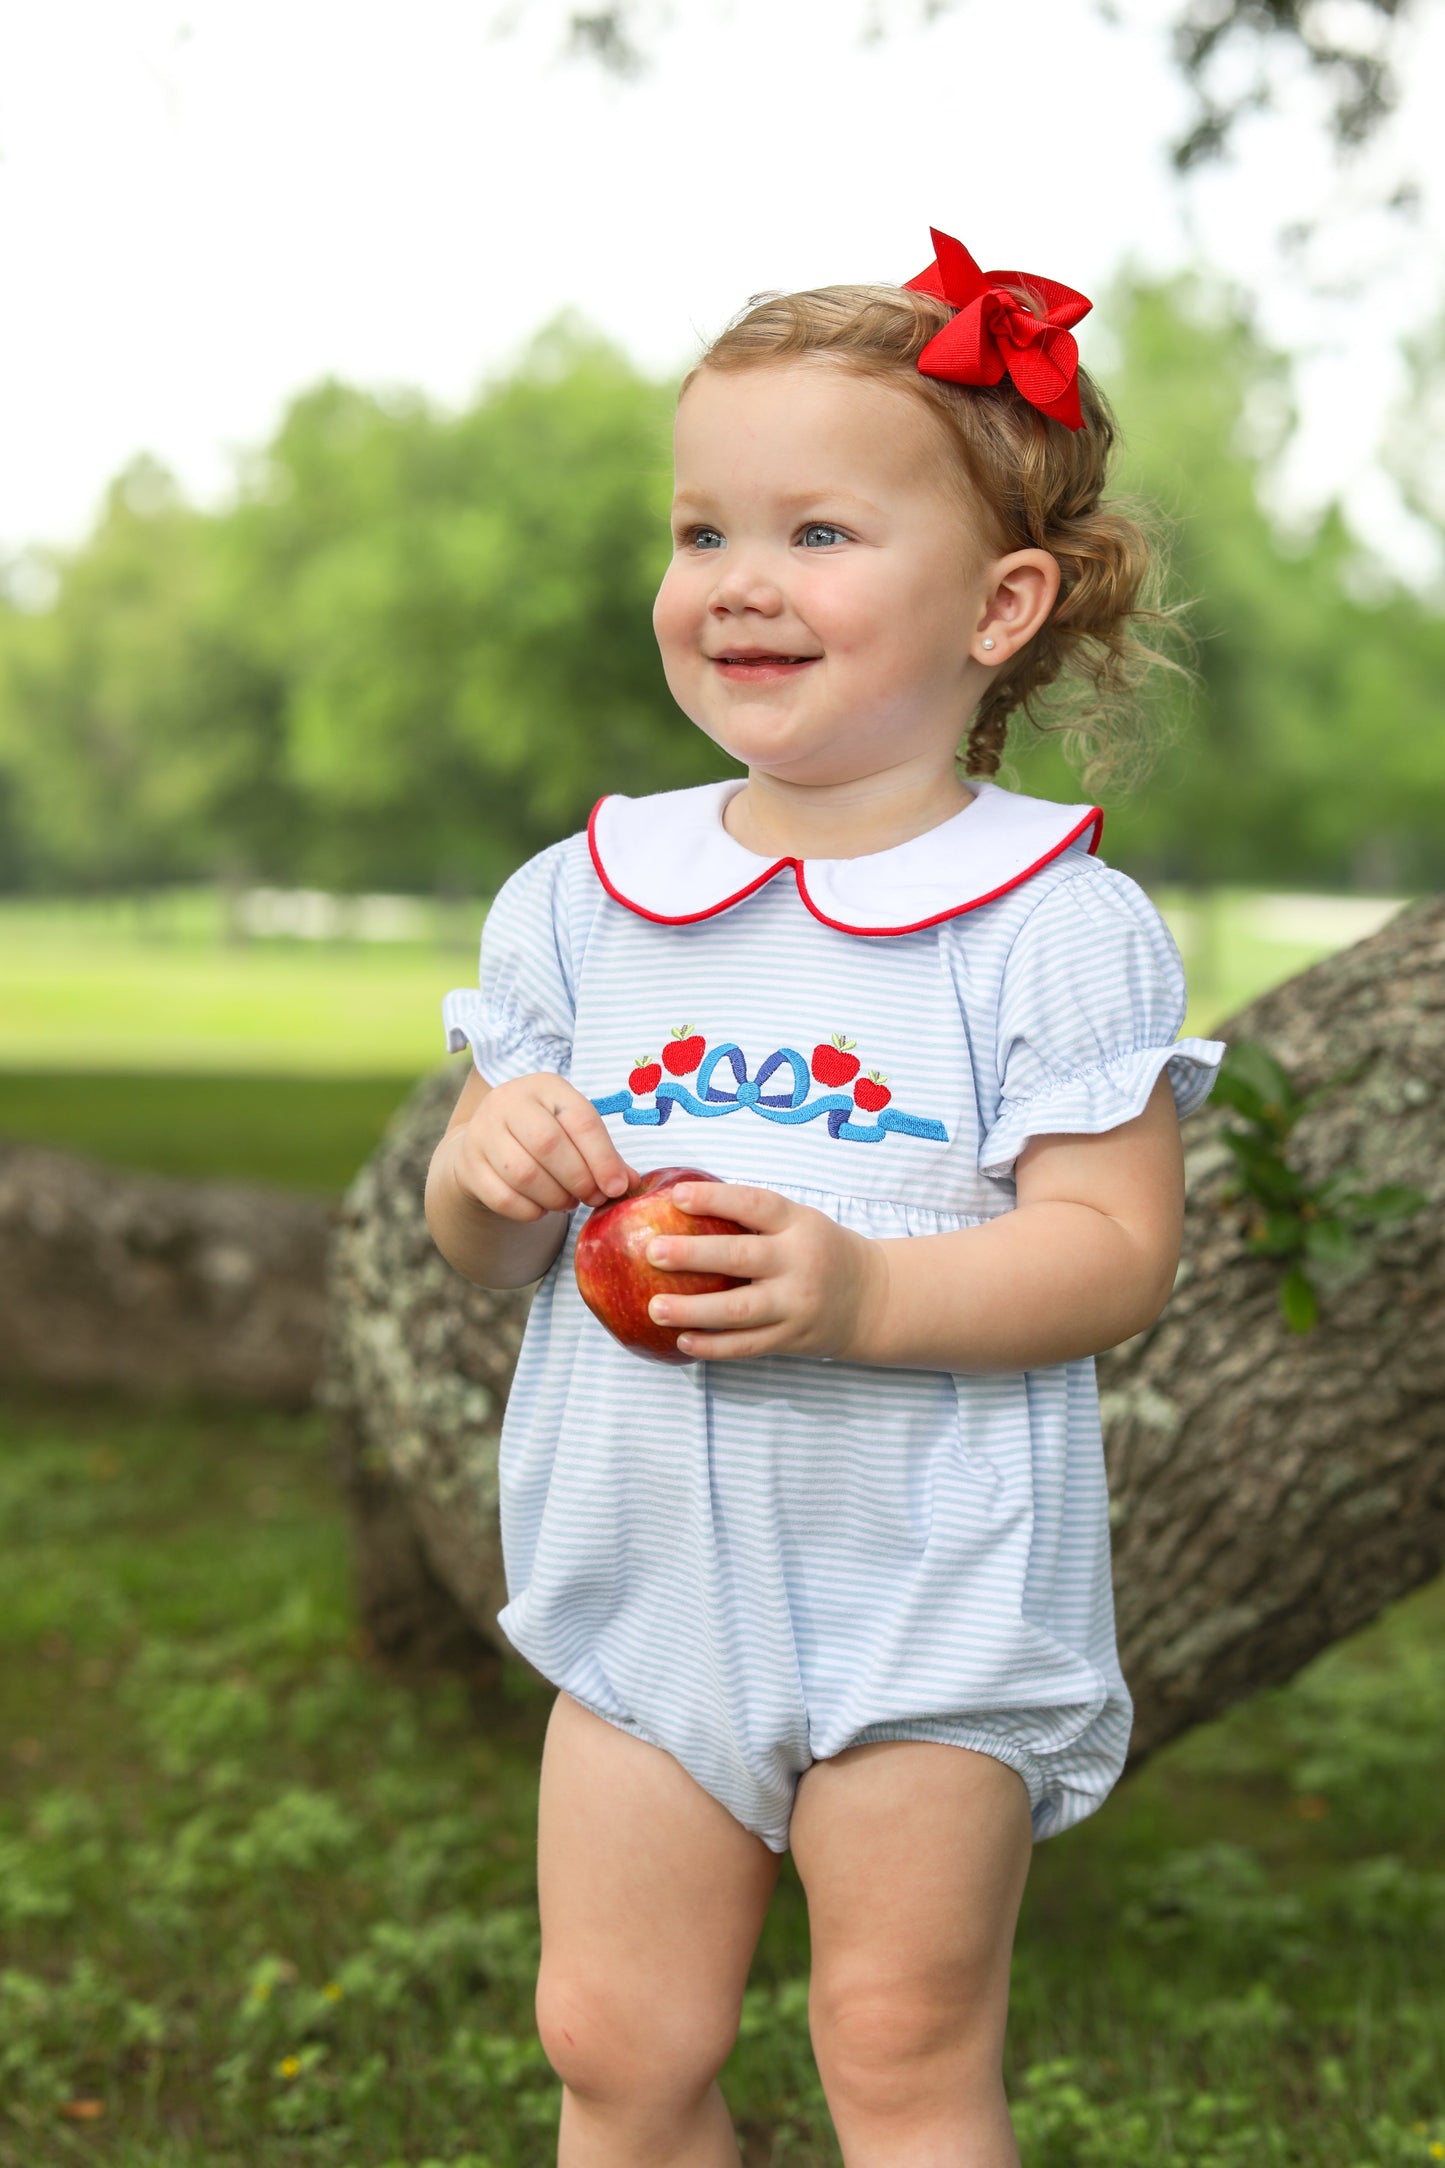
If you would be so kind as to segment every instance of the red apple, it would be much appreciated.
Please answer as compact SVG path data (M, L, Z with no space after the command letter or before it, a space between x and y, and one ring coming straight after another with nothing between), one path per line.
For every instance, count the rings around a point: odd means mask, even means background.
M673 1076L689 1075L699 1067L706 1049L705 1036L691 1031L691 1026L673 1027L669 1041L664 1043L661 1050L662 1061Z
M829 1088L836 1088L847 1084L858 1075L861 1065L859 1058L849 1050L857 1043L836 1032L830 1044L820 1044L814 1047L811 1065L812 1074L815 1079Z
M665 1270L648 1263L645 1252L650 1240L659 1235L716 1235L746 1232L729 1219L691 1216L680 1209L667 1193L679 1183L718 1179L693 1167L666 1167L644 1175L623 1196L593 1211L579 1233L573 1264L580 1293L590 1310L621 1344L639 1354L670 1364L686 1364L699 1359L677 1349L678 1328L657 1325L648 1315L648 1304L657 1293L705 1294L745 1284L745 1280L721 1274Z

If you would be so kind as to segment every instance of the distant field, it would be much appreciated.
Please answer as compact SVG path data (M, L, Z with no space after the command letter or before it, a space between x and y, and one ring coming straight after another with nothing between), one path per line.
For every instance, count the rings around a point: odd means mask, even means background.
M116 903L0 901L0 1069L406 1078L420 1075L444 1058L438 1004L448 986L473 983L483 902L436 907L402 898L359 898L363 922L384 937L265 935L228 942L222 936L219 898L203 888ZM1203 1033L1248 997L1382 923L1403 900L1225 890L1191 894L1161 890L1156 899L1180 942L1192 991L1185 1031ZM260 892L269 902L248 914L255 923L344 924L344 900ZM417 924L432 926L431 939L414 938ZM413 937L385 938L386 927Z
M105 1160L183 1176L227 1175L338 1194L372 1151L389 1116L417 1080L445 1059L438 1005L447 987L474 982L483 903L448 906L447 916L409 899L368 898L370 939L336 932L337 898L271 899L255 919L312 927L313 937L267 933L227 942L214 892L199 890L113 905L0 903L0 1135L90 1153ZM1185 1032L1205 1034L1250 996L1383 923L1398 900L1232 892L1157 896L1183 952L1192 994ZM454 1056L459 1089L466 1063Z
M449 941L269 938L224 939L217 898L192 890L151 904L0 902L0 1068L342 1076L417 1076L443 1058L440 997L453 984L474 983L483 904L455 913Z

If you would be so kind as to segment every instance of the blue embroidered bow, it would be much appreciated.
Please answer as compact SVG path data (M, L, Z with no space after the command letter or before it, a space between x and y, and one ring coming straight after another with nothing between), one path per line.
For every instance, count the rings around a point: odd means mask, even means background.
M797 1050L783 1046L767 1056L751 1079L741 1048L727 1042L712 1049L704 1058L695 1078L696 1092L671 1077L658 1082L654 1106L638 1106L629 1090L591 1100L601 1115L621 1113L625 1122L637 1126L662 1126L677 1106L695 1117L714 1118L746 1108L770 1122L801 1124L826 1114L831 1137L863 1142L881 1142L890 1131L947 1142L946 1127L934 1119L906 1114L889 1105L870 1123L852 1119L859 1111L850 1094L828 1091L809 1101L812 1078L808 1063ZM717 1088L713 1080L721 1063L727 1063L732 1073L732 1089ZM768 1092L766 1087L786 1067L790 1072L790 1089Z

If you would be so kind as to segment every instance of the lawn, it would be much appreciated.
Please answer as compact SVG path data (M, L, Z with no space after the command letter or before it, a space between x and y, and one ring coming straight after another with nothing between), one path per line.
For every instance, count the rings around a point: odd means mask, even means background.
M103 1398L11 1392L0 1399L0 2168L552 2168L559 2091L534 2034L536 1768L551 1694L499 1657L472 1679L401 1676L368 1649L354 1622L346 1529L321 1420L184 1405L143 1413ZM1017 1938L1007 2076L1026 2168L1387 2168L1445 2157L1445 1666L1445 1582L1435 1582L1281 1688L1174 1744L1077 1829L1038 1847ZM474 970L474 945L222 944L198 899L130 925L55 907L0 908L0 1129L182 1174L264 1176L332 1194L342 1188L417 1075L442 1059L435 1001ZM723 2082L750 2168L840 2168L807 2042L807 1907L785 1859ZM1184 952L1198 960L1189 1029L1202 1030L1260 986L1367 929L1361 900L1212 897L1172 905Z
M209 890L182 890L147 898L65 902L0 899L0 1070L51 1073L63 1071L414 1077L436 1064L443 1050L438 1004L449 986L474 983L483 905L451 904L435 913L432 940L223 938L218 900ZM1174 930L1186 963L1191 996L1184 1030L1200 1034L1251 995L1380 924L1400 899L1289 896L1243 890L1161 891L1155 899Z
M248 1174L336 1195L372 1150L388 1117L418 1077L446 1059L439 1018L440 995L451 985L474 983L482 905L448 905L427 941L222 939L217 898L208 890L184 890L112 903L0 901L0 1137L49 1143L125 1164L186 1176ZM1393 900L1215 891L1158 897L1185 955L1191 993L1185 1032L1204 1034L1251 995L1378 925L1394 906ZM456 1056L459 1089L466 1062Z
M0 2168L302 2168L551 2168L559 2094L534 2029L536 1773L550 1694L501 1661L477 1679L400 1678L368 1652L353 1622L345 1531L320 1420L187 1408L143 1415L109 1403L9 1396L0 1418ZM1087 1822L1038 1848L1017 1939L1007 2075L1026 2168L1392 2168L1445 2155L1445 1673L1439 1663L1445 1584L1435 1583L1300 1676L1164 1752ZM839 2168L808 2045L806 1903L787 1858L754 1964L738 2042L721 2079L751 2167Z
M374 1148L390 1115L413 1086L415 1078L178 1074L160 1070L150 1073L27 1072L0 1070L0 1137L56 1146L122 1165L188 1178L215 1175L266 1180L332 1196L339 1194ZM453 1056L460 1089L467 1062Z

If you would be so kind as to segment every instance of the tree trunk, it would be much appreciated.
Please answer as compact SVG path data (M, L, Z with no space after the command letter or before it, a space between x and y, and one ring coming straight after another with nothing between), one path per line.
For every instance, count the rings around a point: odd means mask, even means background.
M1367 1187L1405 1181L1431 1200L1409 1221L1380 1232L1365 1276L1325 1294L1319 1326L1295 1335L1277 1309L1280 1263L1248 1252L1240 1207L1227 1198L1226 1111L1207 1107L1186 1126L1188 1212L1177 1288L1159 1322L1098 1361L1113 1506L1115 1584L1121 1659L1137 1703L1131 1763L1260 1687L1279 1681L1439 1570L1445 1550L1445 1267L1438 1210L1445 1187L1445 899L1411 906L1378 933L1266 994L1219 1028L1220 1037L1263 1041L1305 1091L1361 1060L1365 1067L1304 1117L1290 1139L1290 1161L1313 1179L1350 1164ZM420 1085L348 1195L333 1243L331 1332L325 1391L355 1509L364 1613L384 1647L511 1649L495 1622L507 1595L497 1520L497 1438L528 1298L473 1288L439 1258L422 1217L426 1166L466 1072L460 1061Z
M427 1661L473 1661L486 1650L520 1658L494 1621L506 1598L498 1509L497 1454L501 1421L532 1290L492 1292L464 1280L438 1253L423 1216L428 1160L450 1117L467 1065L456 1061L424 1080L394 1116L377 1150L353 1183L342 1205L330 1253L328 1335L319 1398L330 1411L338 1468L353 1516L358 1597L364 1623L380 1649Z
M1429 1200L1411 1219L1376 1234L1370 1269L1352 1284L1324 1292L1318 1326L1295 1335L1276 1307L1281 1264L1245 1249L1241 1210L1226 1199L1231 1163L1219 1136L1229 1114L1207 1107L1185 1127L1188 1207L1183 1258L1172 1299L1154 1327L1098 1359L1112 1499L1114 1578L1121 1661L1137 1703L1130 1764L1259 1688L1284 1681L1315 1655L1439 1572L1445 1556L1445 1122L1445 898L1404 909L1378 933L1270 991L1219 1028L1218 1037L1262 1041L1305 1092L1359 1063L1364 1067L1303 1117L1290 1138L1288 1161L1312 1182L1348 1166L1366 1187L1410 1183Z
M103 1387L146 1396L193 1393L295 1408L310 1403L323 1344L325 1259L332 1208L320 1201L261 1184L178 1180L113 1168L83 1157L23 1146L0 1145L0 1376L60 1386Z

